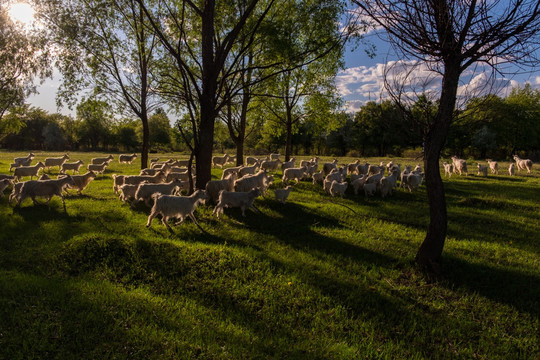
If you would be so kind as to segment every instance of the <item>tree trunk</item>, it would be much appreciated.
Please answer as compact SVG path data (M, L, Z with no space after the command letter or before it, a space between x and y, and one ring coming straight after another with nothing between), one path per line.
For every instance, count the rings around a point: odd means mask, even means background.
M141 119L143 127L143 137L142 141L141 158L141 169L144 169L148 167L149 142L149 131L148 118L146 112L141 116Z

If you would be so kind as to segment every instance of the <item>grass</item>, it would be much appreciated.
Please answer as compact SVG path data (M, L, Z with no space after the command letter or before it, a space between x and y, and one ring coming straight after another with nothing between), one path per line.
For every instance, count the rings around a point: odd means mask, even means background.
M206 234L188 220L170 233L156 220L150 229L144 227L149 210L142 207L134 209L121 203L112 192L112 173L136 174L138 164L122 165L115 160L107 171L92 182L82 196L71 195L66 199L67 214L57 197L47 206L25 201L19 209L9 205L5 196L0 202L0 359L46 358L51 359L189 359L350 359L354 358L393 359L540 359L540 204L540 171L537 166L531 175L478 177L474 175L445 179L448 206L449 230L443 258L442 275L436 279L428 278L410 262L422 241L429 221L425 187L414 193L399 191L389 199L366 198L348 193L345 199L329 198L320 187L301 181L284 205L273 200L271 192L255 201L262 214L248 210L244 219L238 209L226 209L221 221L211 216L212 206L201 206L195 214ZM12 158L25 153L0 152L0 173L7 173ZM81 158L86 164L96 153L72 153L72 160ZM42 159L53 154L39 153L36 159ZM274 187L282 186L276 175ZM220 170L213 170L213 176L220 177Z

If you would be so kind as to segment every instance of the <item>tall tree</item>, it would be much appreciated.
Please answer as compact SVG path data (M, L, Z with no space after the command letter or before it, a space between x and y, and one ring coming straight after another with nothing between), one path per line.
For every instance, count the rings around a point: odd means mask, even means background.
M460 80L465 71L481 63L494 69L504 70L502 65L509 63L538 64L538 59L530 58L538 50L538 34L540 27L540 3L536 0L483 1L431 0L412 1L404 0L353 0L363 14L385 31L391 43L404 59L413 59L422 64L428 64L427 69L440 74L442 78L437 112L432 121L427 124L424 139L424 161L426 185L430 212L430 223L424 240L416 255L416 262L422 266L438 272L447 232L447 214L444 190L439 168L439 158L453 120Z

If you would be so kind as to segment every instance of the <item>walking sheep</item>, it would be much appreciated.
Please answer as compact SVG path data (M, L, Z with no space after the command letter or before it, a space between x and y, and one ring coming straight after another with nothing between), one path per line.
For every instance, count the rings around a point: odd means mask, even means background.
M137 158L137 154L133 153L134 154L123 154L119 155L119 163L126 163L130 164Z
M76 161L78 162L71 163L67 163L65 162L61 165L60 174L62 174L66 173L66 171L72 170L74 175L76 173L74 172L80 173L79 168L83 165L83 161L81 160Z
M14 169L14 176L17 181L19 181L21 177L28 176L30 176L32 181L34 176L37 177L40 169L45 167L45 165L43 162L39 162L35 165L31 166L22 166Z
M188 216L200 229L200 227L194 215L194 212L198 204L205 202L208 197L204 190L197 190L190 196L177 196L157 194L153 196L154 200L154 204L153 206L147 222L146 227L150 227L153 219L159 214L162 216L161 222L166 226L168 230L172 231L172 230L168 223L169 218L179 218L180 220L177 224L182 223Z
M219 220L220 215L225 207L240 207L242 212L242 216L246 217L245 216L245 209L252 208L260 212L254 205L254 201L257 197L261 195L261 190L257 188L247 192L229 192L223 189L220 193L218 202L216 206L213 211L213 214L217 214L216 215Z
M284 204L290 193L292 189L292 187L290 186L285 187L287 188L282 189L278 189L274 190L275 200Z
M68 154L64 154L62 157L48 158L45 159L44 164L47 168L48 171L50 171L50 167L57 166L58 166L60 170L62 166L69 158L69 156Z
M531 171L533 163L530 159L521 159L518 155L514 155L513 157L516 162L516 164L518 171L527 169L526 170L530 175Z
M41 180L33 180L24 182L20 190L20 195L18 199L17 206L19 206L26 198L30 197L35 205L37 204L36 197L43 197L47 198L47 205L53 196L59 196L62 200L64 211L66 211L65 200L63 194L63 189L67 186L72 186L74 183L72 178L69 174L64 177L59 179Z

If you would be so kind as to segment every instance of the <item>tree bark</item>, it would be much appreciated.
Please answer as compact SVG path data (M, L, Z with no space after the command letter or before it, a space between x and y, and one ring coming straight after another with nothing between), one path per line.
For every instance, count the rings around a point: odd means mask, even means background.
M141 169L149 168L148 167L148 163L149 145L149 133L148 116L146 112L143 112L140 118L141 118L143 129L142 149L141 150Z

